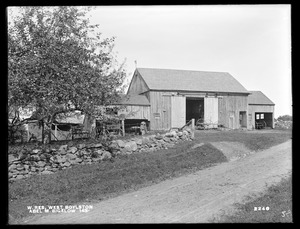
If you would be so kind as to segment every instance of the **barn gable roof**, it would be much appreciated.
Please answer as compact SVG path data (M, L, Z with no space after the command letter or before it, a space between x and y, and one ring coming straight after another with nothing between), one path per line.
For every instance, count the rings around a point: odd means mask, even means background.
M260 91L248 91L251 93L248 97L248 104L251 105L251 104L254 105L275 105L267 96Z
M224 92L241 93L250 94L233 76L226 72L215 72L201 71L179 70L164 69L142 68L137 68L136 72L137 70L146 83L150 90L169 90L174 91L178 90L183 91L191 91L214 92Z

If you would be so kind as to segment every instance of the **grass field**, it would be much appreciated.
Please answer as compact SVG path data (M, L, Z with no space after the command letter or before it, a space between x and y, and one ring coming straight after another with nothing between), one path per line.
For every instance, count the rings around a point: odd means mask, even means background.
M212 146L209 142L218 141L238 141L243 143L252 150L261 150L283 142L291 138L291 131L285 131L253 132L249 131L197 131L193 142L190 141L179 144L174 148L145 153L139 153L118 157L111 161L103 161L99 163L88 165L78 165L66 170L59 171L54 174L38 176L33 176L23 180L19 180L9 185L9 215L13 220L28 216L28 212L26 206L39 205L57 205L74 204L82 202L102 200L108 198L168 179L197 171L218 163L227 161L226 157L217 149ZM200 147L193 149L190 148L197 143L206 143Z
M234 223L274 223L278 222L282 223L293 222L292 209L292 180L290 175L290 177L283 179L279 184L269 187L265 193L263 193L258 197L247 197L248 201L244 204L237 203L236 206L237 211L234 214L224 215L220 218L218 220L214 219L213 222Z

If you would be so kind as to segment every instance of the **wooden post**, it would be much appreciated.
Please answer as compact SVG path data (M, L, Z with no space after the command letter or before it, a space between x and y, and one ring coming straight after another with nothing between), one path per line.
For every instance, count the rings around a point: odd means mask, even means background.
M55 131L54 135L57 140L57 125L55 124L54 123L55 127Z
M125 136L125 123L123 118L122 121L122 135Z
M192 129L191 138L194 139L195 125L195 119L192 119L191 128Z
M29 142L30 137L29 128L29 124L25 124L27 125L27 142Z

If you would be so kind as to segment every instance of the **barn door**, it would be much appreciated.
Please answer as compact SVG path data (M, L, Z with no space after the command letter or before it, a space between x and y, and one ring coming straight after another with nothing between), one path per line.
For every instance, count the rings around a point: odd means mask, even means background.
M180 128L186 124L186 98L183 96L171 96L171 128Z
M208 98L204 98L204 122L207 123L209 128L217 128L218 126L218 98L213 97L213 98L206 97Z

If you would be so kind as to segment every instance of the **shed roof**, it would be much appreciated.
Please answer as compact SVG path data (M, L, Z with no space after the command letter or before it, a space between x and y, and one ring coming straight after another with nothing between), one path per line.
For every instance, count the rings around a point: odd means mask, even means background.
M260 91L248 91L251 93L248 97L248 104L251 105L251 104L254 105L275 105L267 96Z
M79 111L73 111L75 112L62 113L57 115L56 120L57 123L68 124L83 124L85 116L84 114L83 114Z
M148 100L146 96L142 95L140 95L130 94L125 96L119 101L121 102L117 102L116 105L135 105L150 106L149 100Z
M163 69L143 68L137 68L137 70L140 74L151 91L152 90L170 90L191 91L214 92L224 92L245 93L250 94L233 76L226 72L214 72L202 71L180 70Z

